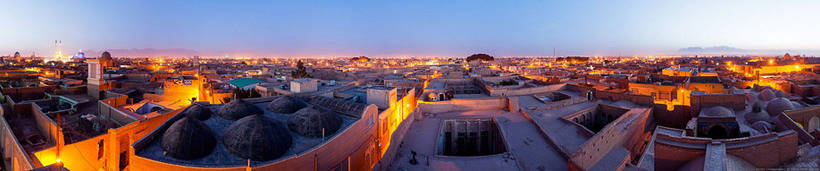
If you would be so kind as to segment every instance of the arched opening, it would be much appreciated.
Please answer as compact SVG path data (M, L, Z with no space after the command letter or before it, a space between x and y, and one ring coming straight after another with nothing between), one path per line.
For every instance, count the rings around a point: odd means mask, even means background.
M713 126L709 129L708 136L715 139L724 139L727 137L727 133L726 129L722 126L718 125L714 125L716 126Z
M591 101L593 96L592 91L591 91L587 92L586 96L587 94L587 98L590 102Z
M445 100L445 96L442 92L440 95L439 93L439 98L441 101Z
M820 118L816 117L813 117L809 120L807 132L809 132L813 131L818 128L820 128Z

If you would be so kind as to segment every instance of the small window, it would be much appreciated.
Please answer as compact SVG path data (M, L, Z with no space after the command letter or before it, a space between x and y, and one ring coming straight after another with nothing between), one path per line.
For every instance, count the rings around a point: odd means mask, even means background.
M129 164L128 154L128 150L121 152L119 156L120 156L119 161L120 159L119 166L120 170L124 170Z
M97 160L102 159L102 158L104 155L105 148L104 147L104 140L100 140L98 143L98 155Z

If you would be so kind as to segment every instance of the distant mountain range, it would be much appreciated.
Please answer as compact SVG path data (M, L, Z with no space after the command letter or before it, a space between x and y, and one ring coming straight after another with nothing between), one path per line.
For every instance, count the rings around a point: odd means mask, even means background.
M784 49L780 50L774 49L744 49L727 46L714 46L710 47L692 47L682 48L677 51L678 54L683 55L782 55L788 53L799 55L806 54L810 56L820 53L820 51L816 50L796 50Z

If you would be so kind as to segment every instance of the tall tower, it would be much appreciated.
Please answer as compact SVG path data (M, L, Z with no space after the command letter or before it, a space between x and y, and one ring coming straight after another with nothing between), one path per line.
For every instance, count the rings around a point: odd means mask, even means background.
M56 47L55 54L55 60L59 60L62 61L63 59L63 57L61 47L61 41L59 40L55 40L55 49Z
M88 65L87 90L88 95L94 97L98 99L102 99L104 95L103 91L113 88L113 84L105 80L104 75L105 68L108 67L113 66L114 61L109 52L105 51L99 58L95 59L89 59L86 61Z

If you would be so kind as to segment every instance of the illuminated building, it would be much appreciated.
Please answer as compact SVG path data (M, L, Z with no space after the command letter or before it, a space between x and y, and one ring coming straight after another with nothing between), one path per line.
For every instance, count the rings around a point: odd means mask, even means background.
M63 55L62 54L62 50L61 41L57 40L55 40L55 57L54 55L55 60L59 61L63 61L65 60Z

